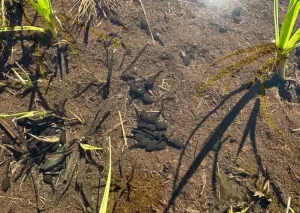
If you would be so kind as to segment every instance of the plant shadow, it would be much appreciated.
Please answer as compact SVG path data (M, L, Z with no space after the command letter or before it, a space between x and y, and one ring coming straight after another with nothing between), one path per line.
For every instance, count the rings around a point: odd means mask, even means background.
M253 108L242 138L239 150L237 154L238 155L244 144L246 138L249 134L257 164L260 171L266 179L270 180L271 185L274 191L278 201L284 205L284 201L281 195L282 194L278 186L271 181L268 173L264 170L261 157L258 152L255 136L257 118L260 108L260 100L258 96L261 92L261 84L257 83L250 88L233 107L225 117L213 131L204 144L200 152L196 155L194 160L182 177L179 181L179 172L187 145L199 129L208 119L212 115L220 109L229 99L242 92L246 91L249 84L247 83L242 85L223 98L223 99L215 108L208 112L192 131L190 135L186 141L185 146L180 155L173 182L173 191L171 197L166 206L164 212L168 212L172 206L175 210L175 201L185 186L195 173L207 155L212 151L216 152L213 166L212 185L213 190L216 190L217 174L217 166L219 153L221 150L222 145L228 138L223 139L224 134L240 113L240 112L252 99L257 98ZM276 86L279 90L279 95L284 99L290 101L290 94L284 89L286 85L285 81L281 81L276 78L273 78L265 82L265 88L268 89Z

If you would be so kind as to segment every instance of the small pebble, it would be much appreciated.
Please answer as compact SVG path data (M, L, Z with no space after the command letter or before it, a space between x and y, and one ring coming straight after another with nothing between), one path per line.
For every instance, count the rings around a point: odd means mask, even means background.
M228 28L226 27L219 27L219 32L222 33L226 33L228 30Z
M44 174L43 177L44 182L47 184L52 184L53 178L53 176L49 174Z
M2 184L2 190L5 192L9 189L11 185L10 184L10 180L9 176L7 176L3 179Z

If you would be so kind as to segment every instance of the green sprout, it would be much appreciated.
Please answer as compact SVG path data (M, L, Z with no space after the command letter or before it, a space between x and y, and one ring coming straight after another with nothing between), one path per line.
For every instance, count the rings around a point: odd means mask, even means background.
M109 149L109 163L108 174L106 182L106 184L105 188L104 193L99 211L99 213L106 213L107 211L108 204L109 198L110 187L111 183L112 169L112 160L111 145L111 141L110 137L108 137ZM85 150L86 151L93 151L100 150L103 149L95 146L94 146L82 143L80 143L81 148Z
M278 64L278 73L281 78L286 79L285 73L286 71L286 66L290 52L294 50L296 48L300 46L300 43L297 43L300 37L300 29L298 29L292 36L292 32L297 18L299 13L300 5L300 0L290 0L287 13L284 18L281 29L279 29L278 16L278 0L274 0L274 14L275 36L275 44L276 44L279 63Z
M51 0L27 0L31 5L38 13L47 23L54 38L58 37L57 36L57 31L55 25L55 17L51 2Z
M218 80L225 77L230 77L226 82L224 91L227 92L233 78L230 78L242 71L246 66L250 65L259 60L263 60L249 83L248 89L258 80L262 81L261 92L262 107L265 114L265 116L269 125L278 135L283 136L282 131L278 128L273 120L271 115L269 112L265 98L265 83L274 73L284 80L294 80L290 78L286 78L286 72L288 59L289 55L295 48L300 47L300 43L297 43L300 38L300 29L296 29L296 33L292 34L296 20L297 19L300 7L300 0L290 0L289 3L288 10L284 18L281 29L279 29L278 14L278 0L274 0L274 15L275 37L275 42L266 43L253 46L238 50L223 57L222 57L213 64L222 67L219 72L200 87L200 92L202 93L211 86Z
M99 213L105 213L107 212L107 208L109 199L109 194L111 182L112 165L112 161L111 146L111 141L110 137L108 137L109 147L109 163L108 174L105 189L101 204L99 211Z
M15 26L9 27L5 26L7 27L0 27L0 32L10 32L14 31L12 32L19 31L36 31L40 32L45 33L45 29L39 27L33 26Z
M27 118L35 118L33 119L45 118L43 117L54 115L52 112L44 110L40 111L32 111L26 112L14 113L10 114L2 113L0 115L0 119L4 118L15 117L18 121L18 119Z

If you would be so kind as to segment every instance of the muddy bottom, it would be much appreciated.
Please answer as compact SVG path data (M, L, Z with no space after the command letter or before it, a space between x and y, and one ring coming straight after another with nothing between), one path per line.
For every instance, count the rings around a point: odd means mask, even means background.
M147 18L139 1L102 1L109 4L102 10L95 6L98 15L89 16L87 12L80 16L79 4L73 1L52 1L54 9L64 28L58 27L58 38L53 40L38 33L2 33L1 42L0 83L4 82L7 86L0 86L0 113L10 114L31 111L40 112L31 118L12 119L21 115L1 119L0 174L2 183L0 212L98 212L103 196L109 166L108 135L112 145L113 173L107 212L158 212L194 213L207 212L228 212L231 207L236 213L245 210L256 213L271 212L284 212L290 196L293 211L300 212L300 144L300 120L299 101L300 87L298 81L283 81L270 77L265 85L266 95L262 98L260 80L247 88L263 61L259 59L237 71L235 75L225 75L213 83L204 91L200 89L222 69L238 60L240 56L235 57L218 66L213 65L216 60L239 49L269 43L274 38L273 1L179 1L142 1ZM25 15L17 4L7 10L12 27L22 24L47 27L41 18L35 18L35 13L26 3L24 7ZM294 52L290 55L288 75L297 79L298 71L298 59ZM87 144L103 148L97 151L84 151L80 144ZM33 85L23 85L13 69L25 79L28 75ZM279 14L282 18L288 6L287 1L281 1Z

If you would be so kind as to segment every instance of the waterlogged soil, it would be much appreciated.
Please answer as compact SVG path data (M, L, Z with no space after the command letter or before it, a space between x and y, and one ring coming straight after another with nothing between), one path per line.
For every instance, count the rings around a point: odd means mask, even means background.
M59 73L53 76L51 84L39 82L39 92L35 93L33 100L30 94L19 96L23 89L3 90L0 95L0 113L13 113L27 111L31 105L33 109L44 109L42 103L46 103L50 109L60 106L67 97L65 111L69 118L80 117L85 123L68 126L66 130L70 140L78 140L85 137L90 145L104 147L102 151L90 153L98 166L81 159L76 163L76 168L69 187L59 202L54 205L54 195L51 185L45 184L42 175L38 174L35 179L39 194L38 208L44 212L96 212L100 205L107 176L109 159L107 135L111 137L113 166L113 172L109 211L120 212L183 212L187 213L214 212L226 212L231 207L238 211L249 207L249 212L284 212L289 196L294 212L300 212L300 131L295 131L300 128L299 87L298 83L282 84L267 84L265 102L260 97L260 82L247 89L248 83L260 64L248 65L234 76L229 85L228 78L221 78L204 92L200 93L200 87L221 69L211 66L215 60L238 49L270 42L274 39L273 20L273 1L241 1L179 0L143 1L150 27L158 29L160 40L153 43L149 34L141 28L140 23L145 16L139 1L122 0L117 5L117 13L120 23L114 24L108 19L98 20L94 17L90 24L89 31L85 34L85 25L71 21L75 18L76 7L70 12L76 1L71 1L53 1L53 7L70 34L60 38L74 39L67 58L68 69L64 81ZM119 112L122 116L126 135L130 135L137 122L135 107L141 109L158 111L163 107L164 118L169 126L166 133L183 141L186 145L184 149L176 149L168 146L162 151L147 152L143 149L128 149L124 144L120 123ZM30 175L25 179L18 179L12 183L7 192L0 191L0 212L37 212L36 192ZM143 79L162 71L157 78L152 92L156 101L150 105L144 105L138 100L130 101L128 94L130 83L121 79L125 69L148 43L149 44L138 60L124 73L128 76ZM36 65L28 61L32 56L30 40L22 44L17 39L12 52L1 66L7 71L7 64L17 61L26 69L34 71ZM113 58L112 76L108 98L103 99L100 80L106 80L112 49L116 49ZM297 60L293 52L289 65L289 73L294 79L298 73ZM0 151L1 164L0 177L5 178L7 155ZM106 35L114 35L123 45L119 46L114 41L107 50ZM281 16L286 12L288 1L280 1L279 12ZM54 57L54 46L49 46L47 54ZM136 143L132 138L127 138L128 147ZM27 47L28 52L22 52L22 45ZM58 177L56 175L53 182L55 186ZM8 118L7 123L14 126ZM30 20L35 16L27 15ZM43 24L41 20L35 24Z

